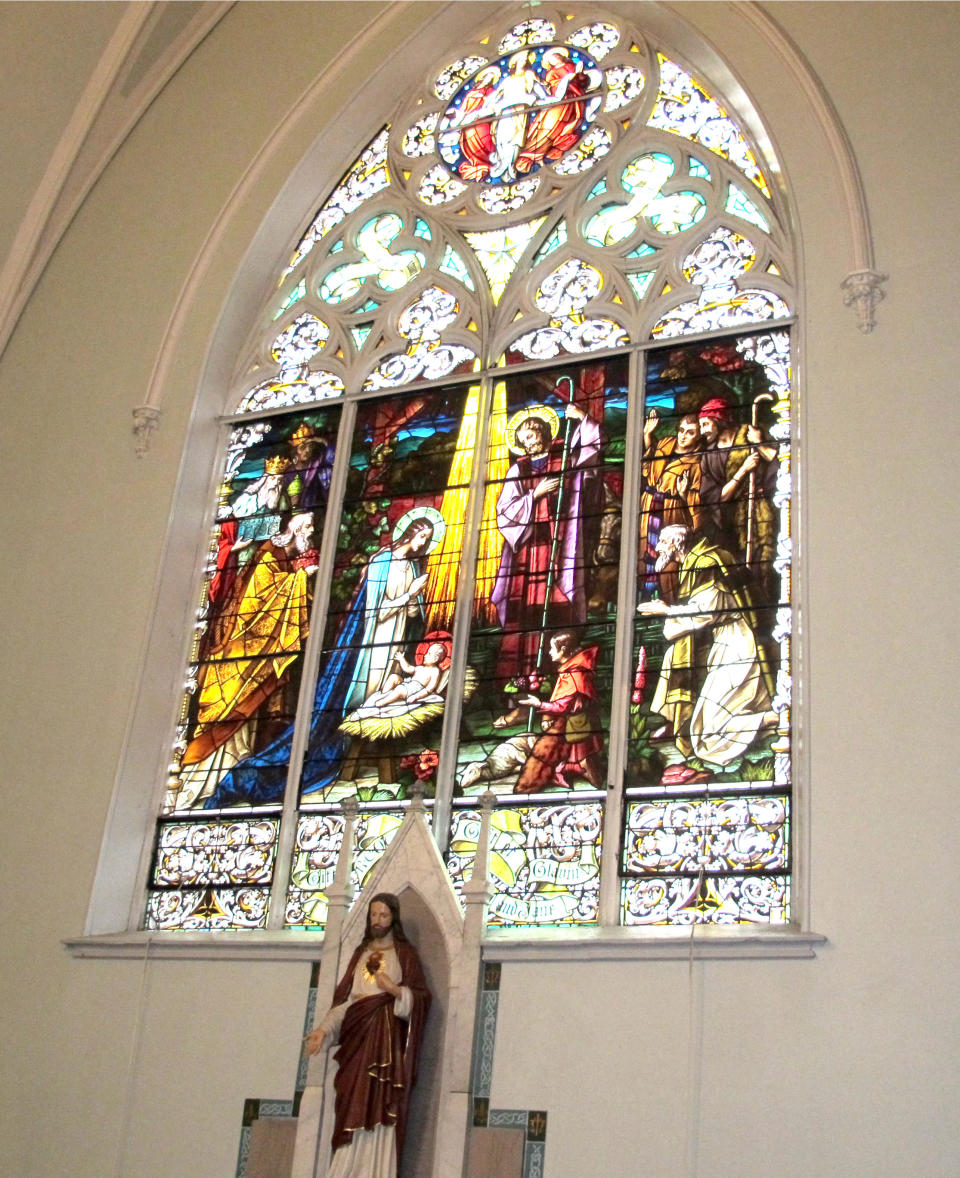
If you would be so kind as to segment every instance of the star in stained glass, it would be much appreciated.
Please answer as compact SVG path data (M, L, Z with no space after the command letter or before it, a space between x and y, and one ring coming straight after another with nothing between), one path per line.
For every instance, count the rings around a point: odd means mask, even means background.
M467 232L463 235L472 248L487 277L494 305L498 303L524 251L545 221L546 217L538 217L530 221L501 229L477 232Z

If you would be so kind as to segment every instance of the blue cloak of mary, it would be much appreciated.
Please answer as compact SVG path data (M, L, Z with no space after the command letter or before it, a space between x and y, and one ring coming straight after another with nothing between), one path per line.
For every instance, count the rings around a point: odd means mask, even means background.
M316 793L337 779L348 738L338 728L346 712L362 703L368 693L371 671L383 678L404 635L404 625L398 626L390 645L374 641L380 610L395 555L391 548L383 548L372 557L345 616L334 647L317 681L302 771L301 794ZM240 805L265 805L282 801L285 791L294 731L292 723L267 747L243 760L222 776L204 808L211 809Z

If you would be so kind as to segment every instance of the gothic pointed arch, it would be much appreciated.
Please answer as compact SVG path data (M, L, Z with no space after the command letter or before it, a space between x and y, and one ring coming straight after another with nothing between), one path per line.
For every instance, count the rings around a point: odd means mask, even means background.
M791 337L798 267L787 198L775 160L698 66L614 12L539 8L532 17L498 14L405 94L326 193L276 273L238 355L191 646L147 886L146 928L162 930L321 929L344 824L339 802L358 799L353 875L361 885L400 826L416 781L427 786L433 832L458 890L470 872L479 826L477 795L494 789L491 922L505 927L788 923L791 918Z

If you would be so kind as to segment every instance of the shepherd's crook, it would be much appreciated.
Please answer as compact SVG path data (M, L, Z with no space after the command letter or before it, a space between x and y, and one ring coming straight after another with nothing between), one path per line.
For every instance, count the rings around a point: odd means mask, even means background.
M551 594L555 578L555 569L560 540L560 520L565 488L565 476L574 424L573 418L566 417L564 439L559 472L559 487L557 492L556 513L547 572L536 663L538 668L542 660L546 639L546 628ZM568 403L572 405L574 397L573 381L567 376L568 388ZM533 731L535 713L535 709L529 708L528 732Z
M747 533L746 538L745 561L747 566L751 565L753 552L753 527L754 505L756 494L756 468L749 472L748 487L747 518ZM775 397L769 393L760 393L753 399L751 417L751 424L756 428L758 423L758 404L762 401L776 401Z

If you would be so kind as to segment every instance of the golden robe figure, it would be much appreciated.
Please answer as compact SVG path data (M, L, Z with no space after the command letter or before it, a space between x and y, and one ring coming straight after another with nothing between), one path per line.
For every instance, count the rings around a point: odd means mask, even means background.
M313 514L296 515L285 533L262 544L244 579L239 582L219 619L214 624L213 639L198 678L198 713L193 735L183 756L177 808L189 806L212 794L221 775L255 750L259 721L281 705L289 670L304 648L309 628L310 583L318 555L310 545L313 532Z

